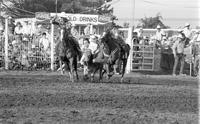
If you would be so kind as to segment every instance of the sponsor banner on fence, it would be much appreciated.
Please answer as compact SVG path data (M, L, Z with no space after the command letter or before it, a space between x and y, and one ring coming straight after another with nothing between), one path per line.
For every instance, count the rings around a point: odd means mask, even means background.
M100 15L99 16L98 21L104 23L110 22L111 18L110 16Z
M46 20L50 19L50 13L46 12L36 12L35 14L35 18L38 19L42 20Z
M81 24L86 25L90 23L94 25L96 25L103 24L109 20L110 19L103 17L98 16L100 15L96 15L80 14L69 14L67 13L63 15L62 13L57 13L57 16L64 17L65 17L71 21L72 23L77 24ZM51 13L51 16L56 16L56 13Z

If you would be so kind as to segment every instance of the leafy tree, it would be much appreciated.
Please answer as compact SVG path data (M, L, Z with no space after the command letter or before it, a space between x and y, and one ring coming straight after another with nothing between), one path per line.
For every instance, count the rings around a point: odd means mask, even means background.
M57 12L61 12L64 11L67 13L76 13L95 14L112 14L113 9L109 9L109 6L102 7L103 4L104 6L104 0L57 0ZM22 10L25 10L35 13L36 12L56 12L56 0L6 0L9 1L14 4L13 5L12 7L7 7L7 10L10 12L15 14L16 15L24 15L31 14L23 11ZM21 10L17 9L15 8L18 8L23 9ZM108 2L110 1L112 0L108 0Z
M143 28L156 28L158 24L159 25L162 26L160 27L165 29L170 27L168 26L166 26L162 21L163 18L162 17L159 12L155 17L145 17L141 19L140 18L140 22Z

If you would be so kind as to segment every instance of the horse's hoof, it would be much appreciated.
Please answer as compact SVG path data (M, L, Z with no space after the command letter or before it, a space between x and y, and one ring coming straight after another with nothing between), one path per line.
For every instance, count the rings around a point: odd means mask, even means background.
M83 78L84 81L88 80L89 78L86 74Z
M124 79L122 77L120 81L122 84L124 81Z
M99 78L98 83L102 83L103 81L104 80L100 79Z
M112 76L107 76L107 80L110 80L110 77Z

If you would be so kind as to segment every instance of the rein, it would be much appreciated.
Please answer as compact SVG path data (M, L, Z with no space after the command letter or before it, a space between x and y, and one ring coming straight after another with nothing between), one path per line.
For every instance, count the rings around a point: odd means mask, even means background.
M110 55L105 53L103 50L103 53L105 57L109 57L117 52L118 49L117 48L113 51L112 51Z

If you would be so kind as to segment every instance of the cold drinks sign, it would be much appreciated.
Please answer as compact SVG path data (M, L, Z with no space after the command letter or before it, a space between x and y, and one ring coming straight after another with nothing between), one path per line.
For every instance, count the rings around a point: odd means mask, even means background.
M57 15L61 17L65 17L71 21L72 23L77 24L81 24L85 25L89 23L96 25L106 23L104 22L108 22L110 21L108 17L107 18L103 18L103 17L98 15L94 15L78 14L63 14L65 15L58 13ZM56 15L55 13L51 13L51 16L55 16Z

